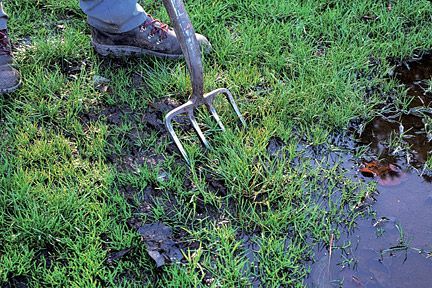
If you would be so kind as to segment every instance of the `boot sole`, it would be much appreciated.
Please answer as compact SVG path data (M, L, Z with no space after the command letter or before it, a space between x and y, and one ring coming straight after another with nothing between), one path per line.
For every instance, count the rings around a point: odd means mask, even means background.
M162 58L176 59L183 58L183 54L169 54L158 52L137 47L132 46L120 45L107 45L98 43L92 40L92 44L96 52L102 56L112 56L116 57L133 56L143 56L147 55L154 56Z
M0 89L0 94L4 94L11 93L17 90L22 84L21 80L19 83L12 87Z

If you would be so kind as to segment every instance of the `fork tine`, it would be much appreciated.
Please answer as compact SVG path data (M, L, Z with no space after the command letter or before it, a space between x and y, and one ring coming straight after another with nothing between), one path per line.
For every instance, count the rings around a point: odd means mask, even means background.
M208 149L210 149L210 145L206 139L196 120L193 110L190 110L189 113L189 118L192 124L200 139L204 146Z
M220 118L215 109L213 105L211 104L207 104L207 107L209 111L210 111L217 123L223 132L224 130L225 132L225 128L224 126L220 119Z
M230 103L238 117L242 123L244 127L248 127L247 126L246 122L239 109L234 99L234 98L229 90L225 88L222 88L221 91L221 93L225 94Z
M220 88L206 94L204 97L205 98L205 102L210 111L213 115L214 116L213 112L210 110L210 106L212 106L212 104L217 95L221 94L225 94L226 97L230 104L234 110L237 116L240 120L241 121L243 126L247 128L247 126L246 122L241 113L234 99L234 98L229 90L225 88ZM219 127L220 125L218 121Z
M165 120L165 124L168 131L171 137L175 143L180 152L188 165L190 166L190 162L186 152L178 137L175 132L173 128L172 121L176 114L175 111L172 111L166 115Z

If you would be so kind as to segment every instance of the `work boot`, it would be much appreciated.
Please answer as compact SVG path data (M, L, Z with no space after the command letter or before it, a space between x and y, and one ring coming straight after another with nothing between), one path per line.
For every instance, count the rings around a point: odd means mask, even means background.
M12 67L13 59L11 48L11 44L8 35L7 29L2 29L4 30L0 30L0 94L6 93L10 93L16 90L21 84L19 72L14 68Z
M167 58L180 58L183 56L180 44L173 29L159 20L149 15L147 20L138 27L130 31L122 33L109 33L101 31L91 26L92 38L92 43L97 53L103 56L112 55L116 57L135 55L139 56L146 55L150 55ZM205 53L209 53L211 49L211 45L207 38L197 32L196 37L201 47Z

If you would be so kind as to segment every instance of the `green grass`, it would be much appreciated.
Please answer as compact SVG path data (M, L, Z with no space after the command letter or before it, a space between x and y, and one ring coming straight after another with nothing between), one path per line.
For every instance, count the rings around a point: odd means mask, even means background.
M386 3L377 1L283 1L269 0L225 1L191 0L187 5L196 30L208 36L214 47L213 53L205 58L205 86L207 91L221 87L230 87L250 126L245 130L235 128L235 119L224 104L220 102L221 116L229 127L227 133L219 133L211 119L204 114L199 117L215 149L204 154L194 134L182 133L193 164L191 171L179 162L179 154L170 152L170 139L161 131L151 129L140 120L151 104L168 96L181 102L186 101L191 90L183 61L165 61L152 58L113 60L99 58L90 47L89 30L76 0L9 0L4 3L10 18L9 27L16 49L15 55L24 83L18 92L0 98L0 176L0 283L5 284L22 275L30 287L188 287L208 285L214 287L248 287L255 276L264 287L302 287L314 244L328 241L343 226L352 226L357 215L353 207L375 187L344 176L340 158L333 162L320 153L318 158L310 154L311 146L330 154L329 134L345 130L352 119L359 118L365 121L373 117L375 105L385 100L379 93L366 97L369 88L381 85L386 90L394 89L385 77L391 68L390 59L403 59L416 50L428 50L432 45L432 7L429 1L402 0L393 3L390 12ZM185 252L185 262L156 269L135 229L128 225L131 219L145 223L161 221L172 227L179 238L193 248ZM240 233L246 234L259 248L253 253L258 265L247 264L247 251ZM276 137L285 143L279 158L270 156L267 151L268 142ZM157 192L148 210L143 211L140 196L149 186ZM128 255L109 265L105 260L109 252L132 247ZM130 157L152 154L157 163L125 165ZM167 20L167 15L159 2L143 3L150 13ZM99 91L92 85L95 74L110 79L108 92ZM208 175L226 185L226 194L209 187ZM110 121L109 108L124 111L118 122ZM98 116L88 122L82 119L92 113ZM363 15L375 15L377 20L363 20ZM124 197L126 187L135 195ZM142 84L133 84L138 76ZM81 68L71 72L69 66Z

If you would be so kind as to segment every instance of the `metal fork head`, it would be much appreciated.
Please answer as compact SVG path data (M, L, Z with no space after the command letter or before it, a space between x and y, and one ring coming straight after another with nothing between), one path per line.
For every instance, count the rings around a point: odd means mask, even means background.
M169 15L186 61L190 75L192 90L192 96L190 100L184 104L174 109L167 114L165 118L165 124L169 133L186 161L190 165L189 159L185 150L173 128L173 121L175 116L186 113L201 141L209 149L210 145L206 139L195 118L195 110L200 106L205 105L216 121L221 129L225 130L224 126L221 121L213 104L215 97L220 94L225 95L233 108L236 114L240 119L243 125L247 125L241 114L233 97L229 90L224 88L218 89L204 95L203 66L201 56L201 51L191 22L182 0L162 0L165 6Z
M205 94L203 98L199 97L194 97L184 104L170 111L165 117L165 124L169 133L179 150L186 162L190 165L190 161L186 152L173 127L173 122L176 116L186 113L194 129L198 135L200 140L206 148L210 148L210 144L205 137L195 117L195 111L199 106L205 105L223 132L225 128L213 104L216 97L221 94L225 96L233 108L235 113L240 120L242 125L246 127L246 123L230 91L225 88L221 88Z

